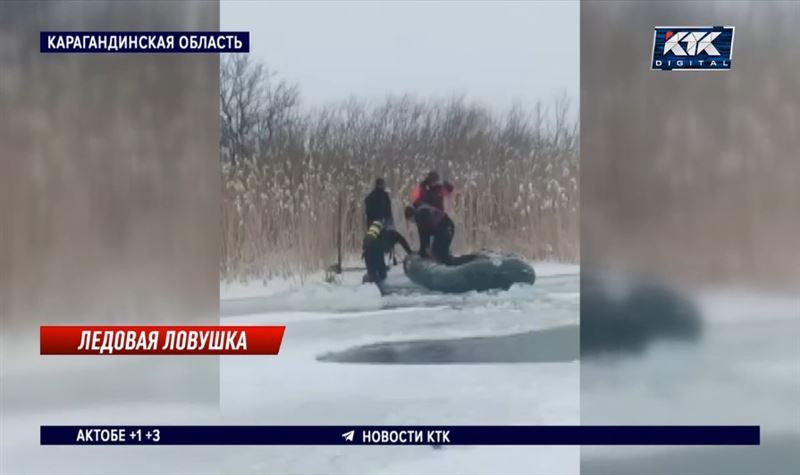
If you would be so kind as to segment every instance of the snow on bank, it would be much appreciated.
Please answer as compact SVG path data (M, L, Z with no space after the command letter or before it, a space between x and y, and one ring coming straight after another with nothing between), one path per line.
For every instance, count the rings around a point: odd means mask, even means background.
M244 288L236 288L220 300L221 316L229 323L238 316L283 313L332 313L342 317L348 314L404 308L428 308L439 307L495 309L501 311L540 311L540 305L550 306L577 305L580 297L576 286L571 283L578 275L579 267L572 265L542 263L534 265L543 269L535 286L518 285L506 291L474 292L459 294L447 294L424 292L413 284L404 274L400 265L391 269L388 278L394 288L406 288L404 292L383 296L374 285L361 285L361 272L349 272L337 277L337 283L328 283L321 277L309 280L303 285L280 281ZM575 311L575 324L578 317ZM546 321L546 316L539 320Z
M267 280L261 279L254 279L243 281L220 281L220 300L242 299L272 296L277 294L288 293L303 288L316 287L321 294L325 293L327 288L324 284L324 272L318 272L309 276L302 281L298 279L286 278L276 278ZM546 277L564 275L572 275L580 273L580 264L575 264L547 261L531 262L537 274L537 277ZM357 285L360 281L362 275L359 271L344 274L342 283L350 285ZM323 294L317 296L324 298Z
M299 280L284 278L274 278L269 280L259 279L252 279L244 281L220 281L220 299L240 299L261 297L265 297L299 288L303 285ZM314 275L307 280L323 282L323 273L318 275Z

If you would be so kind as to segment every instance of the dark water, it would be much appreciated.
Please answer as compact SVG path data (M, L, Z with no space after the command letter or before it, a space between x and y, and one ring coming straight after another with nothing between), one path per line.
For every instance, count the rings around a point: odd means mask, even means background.
M341 352L329 353L319 356L317 360L344 363L387 364L461 364L506 363L565 362L576 361L579 357L579 325L566 325L553 328L510 335L379 343L355 347Z

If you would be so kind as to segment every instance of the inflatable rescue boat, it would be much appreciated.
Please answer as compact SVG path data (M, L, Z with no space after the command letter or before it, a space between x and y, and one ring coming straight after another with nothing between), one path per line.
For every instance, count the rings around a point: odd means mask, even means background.
M485 291L495 289L508 290L513 284L534 284L536 276L534 269L520 257L514 255L497 253L492 251L482 251L477 253L454 257L453 265L447 265L413 254L407 256L403 263L405 273L412 282L433 291L448 293L460 293L472 291Z

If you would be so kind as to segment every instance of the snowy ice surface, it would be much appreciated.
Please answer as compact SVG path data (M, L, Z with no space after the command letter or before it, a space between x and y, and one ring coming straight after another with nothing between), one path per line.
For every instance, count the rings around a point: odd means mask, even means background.
M548 363L400 364L322 362L316 357L360 345L436 339L444 347L470 337L507 335L578 323L579 283L576 266L534 264L540 277L534 287L515 287L506 292L456 295L416 294L381 297L373 286L359 285L360 275L345 277L340 284L313 283L249 300L244 306L239 298L222 301L222 324L285 324L286 331L280 355L272 357L223 357L221 364L221 402L223 416L228 424L435 425L443 424L528 425L579 424L579 364L577 360ZM233 472L266 473L575 473L579 472L579 447L444 447L437 451L430 447L369 446L335 447L251 447L225 459L224 467Z
M795 473L800 427L800 300L797 295L783 296L737 290L701 292L700 302L706 324L705 335L698 345L655 344L644 355L626 356L610 361L450 364L359 364L318 361L320 355L368 344L426 339L455 343L474 336L499 336L578 324L579 287L578 268L534 264L539 278L534 287L516 287L506 292L457 295L416 294L381 297L374 287L359 285L360 275L351 275L335 286L311 279L304 285L268 286L271 292L238 293L250 297L223 299L221 324L282 324L288 326L280 355L263 357L235 356L220 358L220 409L178 401L169 404L127 401L71 407L42 406L34 410L5 413L0 436L0 472L17 473L579 473L730 473ZM39 447L39 424L97 424L431 424L761 424L762 447L735 447L719 457L714 447L443 447L439 451L427 446L289 447Z
M254 279L243 281L226 281L220 282L220 299L227 300L269 296L294 290L316 283L323 282L324 273L319 272L309 276L303 283L297 279L278 278L266 280L262 279ZM532 263L536 271L538 277L568 274L577 274L580 269L579 265L559 262L542 261ZM361 274L351 273L347 280L354 284L360 282Z

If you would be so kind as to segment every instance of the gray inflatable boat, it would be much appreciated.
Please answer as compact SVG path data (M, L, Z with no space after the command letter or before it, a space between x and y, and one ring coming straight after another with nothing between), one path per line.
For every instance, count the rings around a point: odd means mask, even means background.
M495 289L508 290L513 284L534 284L536 276L534 269L526 262L518 256L498 253L491 251L482 251L477 253L455 257L453 265L446 265L421 257L417 254L408 255L403 263L405 273L414 283L430 290L447 293L460 293L472 291L485 291Z

